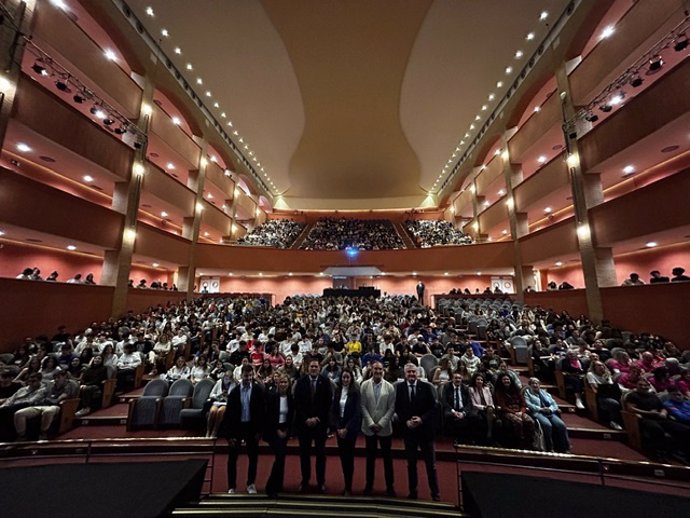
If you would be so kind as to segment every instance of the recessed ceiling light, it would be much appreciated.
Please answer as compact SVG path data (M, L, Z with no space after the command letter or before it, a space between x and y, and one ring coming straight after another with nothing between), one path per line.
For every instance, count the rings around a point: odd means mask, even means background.
M0 231L0 236L6 235L5 234L5 232L1 230Z
M503 87L503 83L502 81L498 81L496 84L497 89L498 88L502 88Z
M515 54L515 58L518 59L522 58L524 54L522 50L517 50Z
M211 97L212 95L213 94L209 91L206 91L205 94L207 97Z
M543 155L542 155L537 158L538 163L542 164L546 163L547 159L547 157Z
M481 272L479 271L475 273L477 274L475 275L481 275Z
M475 121L479 121L481 118L481 116L480 115L476 115L475 117Z
M541 107L539 106L535 106L534 111L535 112L537 113L541 111Z
M491 205L489 204L491 204L489 200L485 200L483 203L484 206L487 207Z
M181 124L181 120L179 117L175 116L174 115L171 119L172 123L175 125L179 125Z
M112 61L116 60L117 58L117 56L115 52L111 49L106 49L104 52L105 57L109 60Z
M50 0L52 4L59 8L64 10L67 9L67 5L65 4L64 0Z
M634 166L632 165L626 165L623 169L623 170L624 175L629 175L635 172L636 170Z
M555 266L559 267L563 265L564 264L560 261L556 261L558 262L555 262Z
M650 241L645 244L646 247L651 248L658 246L658 243L654 241Z
M209 199L213 199L213 197L212 193L208 192L210 193L207 193L207 198Z
M18 151L23 152L30 152L33 150L29 146L24 143L18 143L16 147Z
M94 180L94 178L92 176L88 175L84 175L83 178L84 181L88 183L93 182Z
M186 69L191 71L192 69L193 71L193 65L191 63L187 63L186 65Z
M166 218L168 215L169 214L165 211L162 211L160 214L161 217Z
M526 35L526 39L529 41L533 40L535 38L535 34L532 32L531 32Z
M493 101L495 99L495 95L494 93L490 93L488 96L488 100L491 101Z
M219 103L217 102L215 102L213 106L216 108L219 108Z
M182 52L180 47L175 47L174 49L174 53L180 55Z
M610 37L610 36L614 34L616 28L612 25L607 25L603 30L600 37L601 39L605 39Z
M204 236L207 237L210 235L209 232L204 232Z
M160 266L160 264L156 262L155 262L151 264L153 265L152 266L156 268Z
M497 194L500 196L504 196L506 193L505 189L500 189Z
M449 274L449 272L444 272L444 276L448 276Z
M164 37L168 37L169 35L169 33L167 29L163 28L161 31L161 35Z
M202 78L198 77L196 80L196 82L198 85L202 85L203 83L203 82Z
M548 17L548 13L547 11L543 11L540 13L539 20L542 21L543 21L547 19Z
M166 168L172 170L176 169L175 168L175 165L172 163L170 162L166 164Z
M223 118L226 118L226 114L227 113L223 112L219 115Z
M488 105L484 104L486 105L482 105L481 109L482 111L486 111L488 109Z
M78 248L74 245L68 245L67 248L67 250L73 251L77 249Z
M510 66L509 66L505 68L505 73L508 75L512 73L513 72L513 68Z
M146 8L146 14L152 17L154 16L154 12L153 8L149 6L149 7Z
M615 106L620 104L623 102L624 96L621 94L616 94L610 99L609 104Z
M553 211L552 207L546 207L544 210L545 213L549 214L553 212Z
M509 234L508 233L508 230L504 230L506 229L502 230L502 234L505 235Z

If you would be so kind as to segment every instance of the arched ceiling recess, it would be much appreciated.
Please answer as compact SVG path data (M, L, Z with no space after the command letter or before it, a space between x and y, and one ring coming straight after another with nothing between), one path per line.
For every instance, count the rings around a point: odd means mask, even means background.
M483 124L550 28L549 24L564 11L570 0L472 1L416 0L410 3L386 0L355 0L343 2L264 0L257 2L219 2L212 0L127 0L150 34L163 34L159 44L237 143L265 180L277 205L287 209L350 209L422 207L439 201L428 193L439 191L438 179L464 134Z

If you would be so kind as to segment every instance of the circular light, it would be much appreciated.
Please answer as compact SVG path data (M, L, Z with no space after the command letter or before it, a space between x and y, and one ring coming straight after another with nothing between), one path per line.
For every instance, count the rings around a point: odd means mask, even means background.
M607 25L603 30L601 34L601 39L604 39L608 38L614 34L615 30L614 26L612 25Z
M30 152L33 150L29 146L24 143L18 143L16 147L18 151L23 152Z
M68 245L67 248L67 250L73 251L77 249L77 247L73 245Z
M628 175L633 174L636 170L634 166L632 165L627 165L623 168L622 172L623 170L624 175Z
M151 264L153 265L152 266L156 268L160 266L160 264L156 262L155 262Z
M104 52L105 57L109 60L112 61L116 60L117 59L117 55L115 53L112 49L106 49Z
M161 31L161 35L164 37L168 37L169 35L169 33L167 29L163 28Z
M513 68L510 66L509 66L505 68L505 73L508 75L512 73L513 72Z
M518 59L522 58L524 54L522 50L517 50L515 54L515 58Z
M193 65L191 63L187 63L186 65L186 69L191 71L192 69L193 71Z
M552 207L546 207L544 210L545 213L549 214L553 212L553 211Z
M180 47L175 47L174 52L176 54L180 55L182 52Z
M547 19L548 17L548 13L547 11L543 11L540 13L539 20L542 21L543 21Z
M149 7L146 8L146 14L152 17L154 16L154 12L153 8L149 6Z
M543 164L547 162L547 157L543 155L542 155L537 158L538 163Z
M162 211L160 214L160 216L164 218L168 216L168 213L166 211Z
M559 267L563 265L564 264L560 261L556 261L558 262L555 262L555 266Z
M179 117L175 116L174 115L171 119L171 120L173 124L178 126L181 124L181 120Z
M502 81L498 81L496 84L497 89L498 88L502 88L503 87L503 83Z
M532 32L531 32L527 34L526 39L526 40L530 41L534 39L535 38L535 34Z
M651 248L658 246L658 243L654 241L650 241L645 244L646 247Z
M88 175L84 175L83 178L84 181L88 183L93 182L94 180L94 178L92 176Z
M173 170L175 169L175 165L172 163L167 163L166 166L167 169Z

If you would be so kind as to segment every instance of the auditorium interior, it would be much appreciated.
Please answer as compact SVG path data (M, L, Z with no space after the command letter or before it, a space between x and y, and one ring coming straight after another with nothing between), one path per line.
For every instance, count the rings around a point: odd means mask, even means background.
M315 514L329 516L540 516L560 504L563 516L582 516L582 501L603 513L623 509L631 516L689 508L690 486L688 456L656 456L640 415L628 410L626 388L616 397L623 413L619 426L602 417L596 387L574 385L557 357L568 338L587 367L594 340L641 357L645 346L669 378L651 383L665 402L672 384L690 401L690 277L690 110L690 2L686 0L331 0L257 1L171 0L5 0L0 3L0 370L22 373L39 342L57 357L64 342L75 348L94 329L116 329L194 307L210 313L226 306L260 318L278 308L295 319L292 330L308 328L299 304L350 310L355 315L406 307L399 328L424 329L424 349L453 327L473 352L495 349L522 384L536 374L558 405L572 442L567 452L534 451L509 444L461 444L439 430L435 448L443 502L432 502L422 473L418 502L386 497L378 479L374 496L362 495L365 460L363 436L356 451L354 496L342 497L337 441L328 438L328 494L297 495L299 457L296 439L288 443L286 494L274 501L261 492L273 458L268 445L260 446L258 495L227 495L227 444L201 430L161 424L163 409L150 426L135 426L133 415L149 384L174 364L176 353L159 359L149 346L132 379L104 382L101 408L86 411L78 396L63 406L47 437L0 443L0 485L13 488L0 497L2 516L43 516L51 509L30 501L37 477L58 478L55 466L74 466L73 487L90 487L81 512L76 491L69 515L150 516ZM199 321L199 333L179 349L193 369L196 354L237 335L257 343L270 322L251 336L228 320ZM89 482L100 477L121 478L148 505L130 508ZM392 447L400 496L405 494L405 447L396 434ZM528 315L544 315L543 328L514 341ZM545 485L554 498L546 505L523 499ZM553 321L589 325L580 338ZM536 336L547 338L545 357L535 353ZM436 383L442 350L426 375ZM191 392L182 406L195 409Z

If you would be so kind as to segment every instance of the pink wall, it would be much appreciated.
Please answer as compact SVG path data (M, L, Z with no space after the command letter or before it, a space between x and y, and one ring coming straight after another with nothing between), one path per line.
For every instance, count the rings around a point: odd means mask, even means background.
M576 288L584 288L584 276L580 265L552 269L546 271L547 283L554 280L559 286L562 282L566 281ZM546 283L542 281L542 290L546 290Z
M666 247L659 249L648 249L621 257L615 259L618 284L620 284L628 277L631 272L636 272L646 284L649 280L649 272L653 270L659 270L664 276L672 277L671 271L674 267L681 266L690 272L690 243L685 243L679 245Z
M26 268L31 267L38 267L41 271L41 275L45 278L53 271L57 271L59 275L58 280L65 282L79 272L84 276L89 273L93 273L97 282L100 278L102 267L102 259L95 257L67 251L63 251L34 246L3 242L0 251L0 277L14 278Z
M364 277L355 279L355 287L362 286L373 286L390 295L415 295L415 288L420 279L425 283L425 302L430 303L432 295L448 293L452 288L467 288L473 292L478 288L481 292L489 285L491 280L490 276L465 275L457 277L441 277L419 276L397 277L389 276L379 277L372 279ZM273 293L275 303L282 303L288 295L303 294L321 295L324 289L332 287L333 283L331 277L295 276L263 278L221 277L220 292ZM196 285L200 284L197 278Z

